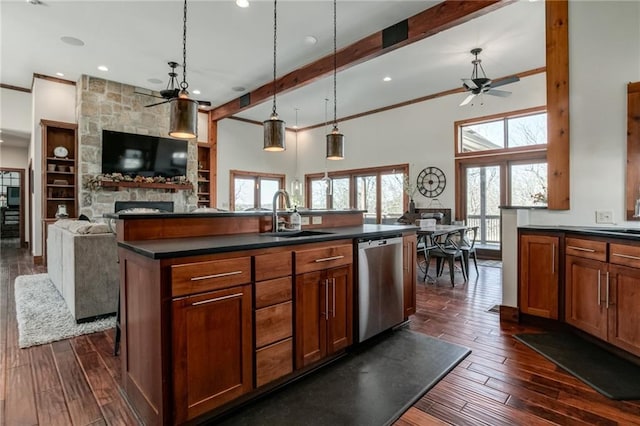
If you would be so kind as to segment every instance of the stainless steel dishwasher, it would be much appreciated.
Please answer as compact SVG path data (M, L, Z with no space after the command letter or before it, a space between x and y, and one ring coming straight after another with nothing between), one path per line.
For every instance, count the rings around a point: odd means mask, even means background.
M364 238L358 239L358 281L359 343L402 322L404 318L403 306L404 302L403 293L402 246L402 236L395 236L388 237Z

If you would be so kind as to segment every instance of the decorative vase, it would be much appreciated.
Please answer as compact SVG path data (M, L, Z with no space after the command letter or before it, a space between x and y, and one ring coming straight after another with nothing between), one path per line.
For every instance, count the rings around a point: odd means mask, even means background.
M409 206L408 211L410 213L414 213L415 211L415 203L413 199L414 198L410 198Z

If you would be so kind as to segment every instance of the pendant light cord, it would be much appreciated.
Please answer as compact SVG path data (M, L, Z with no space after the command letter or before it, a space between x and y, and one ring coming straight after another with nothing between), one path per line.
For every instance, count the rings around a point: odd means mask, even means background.
M273 52L273 101L272 114L273 116L277 115L276 112L276 87L277 89L276 80L276 60L277 38L277 0L274 0L274 29Z
M337 129L337 76L336 78L337 72L337 58L336 54L337 50L337 12L336 14L337 9L336 0L334 0L333 16L334 30L333 38L334 48L334 55L333 59L334 65L333 81L334 85L333 90L334 88L334 129Z
M183 80L180 84L180 87L184 90L188 89L188 84L186 81L186 47L187 25L187 0L185 0L184 3L183 27Z

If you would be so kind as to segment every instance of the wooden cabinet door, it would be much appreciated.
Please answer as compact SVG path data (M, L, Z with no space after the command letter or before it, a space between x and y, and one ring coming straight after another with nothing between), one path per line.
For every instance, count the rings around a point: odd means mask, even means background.
M640 357L640 311L638 308L640 305L640 269L627 267L610 265L608 297L605 301L609 305L608 314L608 338L609 342L634 354Z
M327 354L331 354L347 347L352 343L353 327L352 325L353 301L352 291L353 287L351 266L344 266L337 268L331 269L326 272L326 282L329 288L327 293L330 299L328 302L329 308L329 312L327 324Z
M252 390L252 305L251 285L244 285L210 292L196 296L177 299L172 302L173 324L173 369L175 413L174 423L181 423L207 412Z
M565 318L566 322L575 326L586 332L603 339L607 339L607 309L605 301L606 287L607 263L573 256L566 256L565 275L565 289L566 307Z
M416 265L417 235L412 235L403 237L403 279L404 301L404 316L407 318L416 312L416 282L417 278L416 273Z
M538 235L522 235L520 239L519 290L519 305L521 312L547 318L558 319L559 267L559 237Z
M328 293L329 289L325 277L324 271L315 271L297 275L295 287L296 305L295 313L296 347L296 368L301 368L317 361L326 356L326 322L328 317L329 301Z

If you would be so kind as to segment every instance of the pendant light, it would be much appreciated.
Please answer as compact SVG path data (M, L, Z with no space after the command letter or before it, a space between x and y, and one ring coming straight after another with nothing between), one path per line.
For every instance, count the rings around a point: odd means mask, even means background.
M321 180L324 186L326 195L328 196L332 195L332 182L331 178L329 178L328 174L327 165L327 161L325 158L325 171L324 176ZM325 133L327 129L328 117L328 103L329 99L325 97Z
M286 149L285 142L285 122L279 119L276 109L276 93L277 89L276 80L276 63L277 41L277 0L274 0L274 26L273 59L273 104L271 117L263 122L264 134L264 141L263 150L268 151L283 151Z
M336 91L337 81L336 77L337 71L337 30L336 32L337 24L337 9L336 0L334 0L333 5L334 15L333 13L334 25L334 58L333 56L334 64L333 82L334 94L334 118L333 129L331 133L326 135L326 158L329 160L339 160L344 159L344 135L339 132L337 125L337 89Z
M300 203L302 196L302 184L298 176L298 114L298 108L295 108L295 173L294 178L291 183L291 193L293 198L296 202Z
M170 118L169 135L176 138L191 139L197 137L197 126L198 102L189 98L187 89L189 84L186 81L186 42L187 20L187 0L184 0L183 30L183 79L180 85L181 89L177 98L170 100Z

